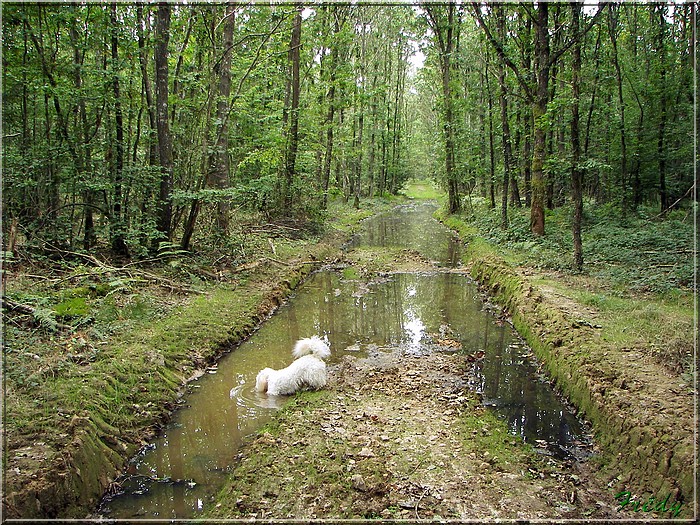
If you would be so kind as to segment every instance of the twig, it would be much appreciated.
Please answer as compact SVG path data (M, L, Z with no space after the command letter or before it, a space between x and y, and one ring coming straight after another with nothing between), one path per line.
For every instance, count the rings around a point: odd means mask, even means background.
M420 496L415 505L414 510L416 517L417 521L421 519L418 512L419 505L423 498L429 493L430 489L431 488L426 488L421 496Z
M3 295L2 298L2 306L6 309L24 314L31 315L34 319L38 321L37 310L31 306L17 302ZM73 327L52 320L51 327L63 331L74 331Z
M697 186L695 181L689 188L684 195L679 198L673 203L652 219L654 220L658 219L664 216L677 205L680 201L689 196L690 192Z

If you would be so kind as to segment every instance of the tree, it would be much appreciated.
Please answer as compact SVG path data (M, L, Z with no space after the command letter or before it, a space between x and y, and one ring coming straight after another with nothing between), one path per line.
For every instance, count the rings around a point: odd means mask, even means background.
M455 132L456 124L452 84L454 53L458 30L456 7L455 2L450 2L443 6L432 4L424 4L423 8L427 15L428 21L438 48L440 70L441 74L443 129L445 153L445 177L448 193L448 213L457 213L461 208L457 172L455 164Z
M504 167L502 195L502 216L501 225L503 229L508 229L508 192L509 182L511 178L512 160L512 155L511 136L508 115L508 93L506 83L506 67L502 60L499 60L497 68L500 93L499 102L500 100L502 136L503 144ZM505 16L503 6L499 5L496 9L499 39L504 42L506 37Z
M547 2L540 2L534 12L528 7L527 11L535 27L534 46L534 89L516 64L506 53L504 42L495 37L483 17L479 3L472 3L472 12L487 36L489 41L505 65L513 71L532 109L533 133L533 147L531 165L531 205L530 228L534 235L541 236L545 235L545 216L544 212L547 180L544 168L547 155L547 138L548 118L547 113L550 97L549 85L551 68L555 63L574 43L591 29L603 11L604 7L599 8L587 26L553 51L550 48L549 7Z
M229 174L230 167L229 158L229 138L228 127L230 109L229 104L229 98L231 94L231 68L233 52L233 39L235 27L236 4L230 1L226 6L224 13L222 51L222 55L215 70L219 72L217 107L217 124L216 143L210 159L210 174L208 178L211 182L213 187L220 190L224 190L230 187ZM227 197L220 197L217 203L216 223L219 234L224 237L228 234L229 226L229 215L230 207Z
M112 67L112 82L114 102L115 149L113 171L114 189L112 199L112 216L111 220L112 230L112 250L117 254L124 256L128 255L128 249L125 239L125 227L122 208L123 194L122 190L124 163L124 127L119 82L119 55L118 51L119 43L118 32L117 7L115 3L110 5L110 16L111 36L110 40Z
M172 200L173 178L173 145L168 114L169 110L168 92L169 72L168 66L171 12L171 5L167 3L162 3L158 5L156 21L155 52L156 81L155 85L156 97L156 120L158 140L158 157L161 170L158 208L157 229L162 236L160 240L169 240L172 232Z
M583 175L580 164L581 148L580 143L579 122L580 118L579 113L581 81L581 42L579 38L573 46L572 75L572 90L571 143L572 149L571 182L571 192L574 209L572 220L572 230L574 254L573 259L574 270L581 272L583 268L583 251L581 234L583 210ZM573 35L578 35L579 31L581 7L579 3L573 1L570 5L572 16L571 31Z
M291 70L291 104L289 114L290 123L287 139L287 148L285 153L282 209L287 216L291 216L293 197L293 184L296 170L295 166L299 140L299 110L300 88L300 54L301 42L302 8L301 4L296 4L288 56Z

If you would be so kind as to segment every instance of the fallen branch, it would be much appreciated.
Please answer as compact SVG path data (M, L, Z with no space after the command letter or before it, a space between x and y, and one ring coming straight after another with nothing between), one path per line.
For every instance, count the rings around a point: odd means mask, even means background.
M38 314L36 309L28 305L17 302L3 295L2 298L2 307L13 312L17 312L22 314L31 315L35 320L41 324L41 318ZM73 331L73 327L52 320L50 328L60 331Z

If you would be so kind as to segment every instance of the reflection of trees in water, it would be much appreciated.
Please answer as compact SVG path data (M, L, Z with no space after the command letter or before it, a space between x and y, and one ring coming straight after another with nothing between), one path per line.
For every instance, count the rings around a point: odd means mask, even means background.
M479 373L482 378L483 393L487 403L506 420L512 433L523 437L531 443L538 439L558 443L563 445L568 443L581 431L575 418L556 397L548 385L537 380L535 365L523 354L527 347L512 345L497 344L491 346L487 351L485 360Z
M389 214L384 214L366 220L363 224L363 230L352 246L383 247L396 247L416 250L424 256L444 266L457 266L461 253L461 245L450 231L431 217L435 207L431 205L425 205L399 206Z

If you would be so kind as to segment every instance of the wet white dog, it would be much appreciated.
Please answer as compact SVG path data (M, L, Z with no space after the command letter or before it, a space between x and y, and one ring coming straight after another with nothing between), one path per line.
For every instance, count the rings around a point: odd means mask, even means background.
M258 373L256 380L256 391L265 392L270 395L290 395L304 387L315 389L323 388L327 381L326 363L322 360L330 356L330 350L327 344L317 336L299 340L295 345L292 354L295 360L292 364L282 370L274 370L270 368L265 368Z

